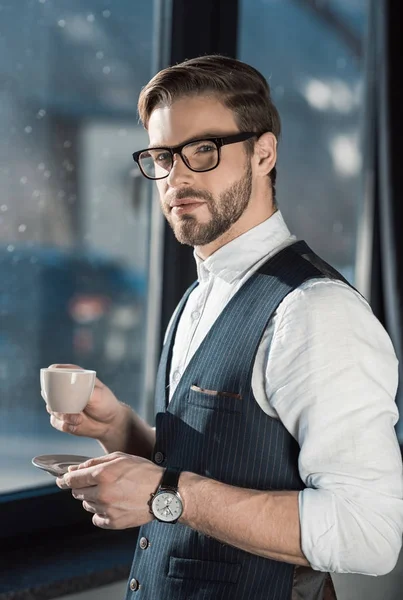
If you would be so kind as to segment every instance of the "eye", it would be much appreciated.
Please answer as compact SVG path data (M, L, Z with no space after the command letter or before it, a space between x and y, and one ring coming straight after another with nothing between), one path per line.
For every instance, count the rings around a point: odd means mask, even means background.
M204 143L196 148L196 153L207 153L213 151L215 151L216 148L214 144L206 143Z
M171 156L169 152L161 152L154 156L155 163L156 162L160 164L165 163L171 160Z

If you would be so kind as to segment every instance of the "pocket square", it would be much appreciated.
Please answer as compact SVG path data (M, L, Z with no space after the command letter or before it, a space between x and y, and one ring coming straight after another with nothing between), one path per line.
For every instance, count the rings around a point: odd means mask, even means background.
M242 396L239 394L231 392L212 390L206 389L195 385L191 385L191 390L201 393L207 394L213 396L228 397L242 400Z

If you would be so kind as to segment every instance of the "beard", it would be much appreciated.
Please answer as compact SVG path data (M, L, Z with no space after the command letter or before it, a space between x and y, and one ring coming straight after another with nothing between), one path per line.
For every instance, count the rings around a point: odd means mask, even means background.
M201 246L206 245L214 241L229 230L234 223L242 216L249 203L252 190L252 170L248 161L243 177L221 193L217 200L208 191L188 189L183 192L183 197L192 197L201 199L205 201L211 215L209 222L200 224L192 214L184 214L175 223L170 214L169 208L164 208L164 213L178 241L182 244L193 246ZM179 193L176 198L181 199Z

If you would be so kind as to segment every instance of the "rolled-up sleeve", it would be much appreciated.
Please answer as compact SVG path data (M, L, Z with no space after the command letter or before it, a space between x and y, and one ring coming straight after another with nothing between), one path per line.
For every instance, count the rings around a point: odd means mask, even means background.
M299 467L300 476L307 487L299 495L299 504L302 550L313 568L322 571L382 575L391 571L396 564L402 544L403 522L403 478L401 454L394 427L399 417L395 401L398 378L398 364L390 338L365 301L347 285L329 280L316 280L306 284L289 295L279 308L267 362L266 377L266 390L270 403L288 430L300 444Z

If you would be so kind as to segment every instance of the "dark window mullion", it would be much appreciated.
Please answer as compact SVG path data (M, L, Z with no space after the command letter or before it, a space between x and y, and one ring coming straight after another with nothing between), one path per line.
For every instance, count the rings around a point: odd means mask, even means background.
M201 2L190 2L186 0L172 0L172 36L171 41L170 64L175 64L184 60L207 54L222 54L227 56L236 57L237 51L238 11L238 0L205 0ZM163 286L163 293L161 313L161 345L169 320L185 290L197 277L192 247L181 245L177 242L169 225L166 222L164 233Z

